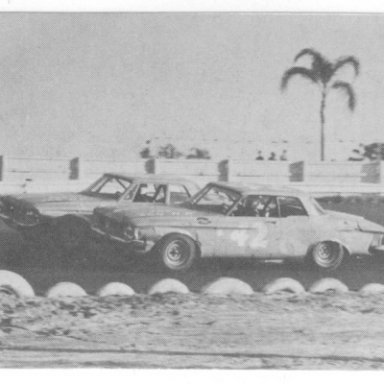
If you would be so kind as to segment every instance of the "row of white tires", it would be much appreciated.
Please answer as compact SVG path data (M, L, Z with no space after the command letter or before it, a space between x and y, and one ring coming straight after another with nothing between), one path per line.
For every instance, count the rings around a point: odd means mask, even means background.
M348 287L339 280L332 278L324 278L317 281L306 291L302 284L293 278L283 277L274 280L264 286L262 292L267 295L286 293L290 294L301 295L306 293L317 294L331 293L342 294L350 292ZM235 278L222 277L209 284L202 288L201 294L219 296L242 295L251 295L255 293L251 286L243 281ZM0 270L0 293L12 294L21 297L35 297L34 291L30 284L21 276L11 271L4 270ZM47 291L45 296L49 298L72 297L78 297L87 296L87 292L80 286L72 282L60 282L52 287ZM176 279L166 278L154 284L148 291L148 295L169 293L188 294L190 292L187 286ZM104 286L98 290L97 295L101 297L112 296L132 296L137 293L129 286L123 283L117 282L113 282ZM364 295L377 294L384 294L384 284L372 283L362 287L359 292Z

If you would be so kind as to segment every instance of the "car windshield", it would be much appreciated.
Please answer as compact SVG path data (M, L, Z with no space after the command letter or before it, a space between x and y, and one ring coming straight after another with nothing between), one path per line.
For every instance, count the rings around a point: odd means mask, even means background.
M127 190L131 185L133 181L114 175L104 175L100 178L84 191L81 193L86 195L110 199L118 200Z
M325 211L318 202L315 198L311 197L309 200L311 209L311 213L313 214L322 215L326 213Z
M227 214L241 197L240 193L224 187L213 185L209 185L204 188L198 193L187 203L190 208L218 213Z

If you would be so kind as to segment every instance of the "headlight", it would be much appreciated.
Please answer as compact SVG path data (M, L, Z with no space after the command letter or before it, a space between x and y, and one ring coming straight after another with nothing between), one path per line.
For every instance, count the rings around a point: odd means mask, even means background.
M0 213L5 213L6 211L6 206L4 202L0 200Z
M373 234L373 236L372 241L370 246L373 248L377 248L380 247L384 245L384 235L382 234Z
M137 234L137 230L136 232L135 227L129 224L125 226L123 231L123 235L127 240L131 240L135 239L135 238Z
M28 209L24 214L24 220L26 224L35 224L39 222L40 218L39 213L31 209Z

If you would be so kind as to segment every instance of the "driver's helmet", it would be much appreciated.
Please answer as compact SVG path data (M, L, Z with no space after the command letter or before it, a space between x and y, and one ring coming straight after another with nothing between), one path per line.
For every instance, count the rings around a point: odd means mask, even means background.
M260 197L259 197L255 199L248 199L247 210L251 216L259 216L261 215L264 208L264 203L262 198Z

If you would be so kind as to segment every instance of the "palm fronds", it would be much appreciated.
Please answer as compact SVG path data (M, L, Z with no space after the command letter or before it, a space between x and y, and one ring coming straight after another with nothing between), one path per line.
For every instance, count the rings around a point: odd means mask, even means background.
M348 101L348 106L350 110L354 110L356 105L356 96L351 84L348 83L343 81L335 81L332 86L332 88L337 89L342 91L347 95Z
M342 57L336 60L336 61L333 65L333 73L335 74L338 70L347 65L349 65L353 67L355 74L355 76L358 76L360 71L360 62L353 56L345 56L347 57Z
M287 86L289 81L293 76L297 76L297 75L307 79L313 82L314 83L318 82L318 80L312 70L304 67L292 67L284 73L280 84L281 90L285 90Z

